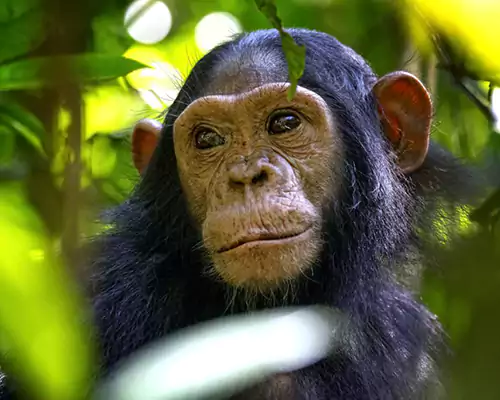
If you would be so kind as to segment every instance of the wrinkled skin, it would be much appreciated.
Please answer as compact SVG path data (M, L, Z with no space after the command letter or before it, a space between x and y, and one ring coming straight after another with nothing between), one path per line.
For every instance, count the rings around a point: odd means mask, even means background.
M322 209L335 187L340 184L342 151L342 144L335 132L333 119L324 101L313 92L301 87L292 102L286 101L287 84L269 84L238 95L204 97L192 103L176 121L174 128L174 141L181 181L193 214L201 227L204 244L218 274L231 285L264 289L294 278L309 267L317 257L320 249ZM213 128L225 143L208 149L197 149L193 142L197 130ZM296 116L298 127L275 134L269 134L270 119L282 117L278 112Z

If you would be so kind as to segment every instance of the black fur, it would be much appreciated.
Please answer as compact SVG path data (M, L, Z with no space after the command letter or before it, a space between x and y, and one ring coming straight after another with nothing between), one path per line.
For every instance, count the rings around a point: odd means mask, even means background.
M227 288L204 273L203 253L199 250L200 234L191 222L179 180L172 140L172 126L175 119L193 99L209 93L234 91L253 84L272 81L286 81L288 75L277 31L258 31L244 35L215 49L198 62L166 117L161 140L143 179L129 200L117 208L112 215L113 229L96 240L100 250L94 265L96 273L93 281L95 318L102 348L104 374L123 357L150 341L181 328L226 314L273 306L320 303L332 305L344 311L351 318L354 334L350 343L331 358L292 375L291 392L281 396L288 399L407 399L434 398L439 391L439 381L434 367L436 355L441 345L440 327L433 315L413 297L410 289L397 278L403 266L413 263L423 243L419 232L425 228L428 233L431 220L441 206L465 203L467 172L445 152L433 146L425 166L407 178L399 173L381 129L371 89L377 78L361 57L329 35L307 30L296 29L288 32L307 49L306 70L299 84L318 93L327 102L339 124L339 131L346 148L342 196L331 199L324 227L325 246L310 277L298 283L294 297L259 298L250 303L243 292L232 298ZM242 394L239 398L274 398L278 396L264 387ZM456 180L460 185L445 185Z

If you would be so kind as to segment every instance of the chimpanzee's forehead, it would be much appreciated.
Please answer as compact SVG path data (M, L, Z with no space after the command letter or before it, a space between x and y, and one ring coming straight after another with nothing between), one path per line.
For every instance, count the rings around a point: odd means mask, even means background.
M267 83L282 82L287 81L287 67L281 54L275 54L270 52L262 53L251 50L244 51L241 53L235 53L218 60L210 72L208 72L207 83L203 90L202 96L228 94L235 94L249 91Z

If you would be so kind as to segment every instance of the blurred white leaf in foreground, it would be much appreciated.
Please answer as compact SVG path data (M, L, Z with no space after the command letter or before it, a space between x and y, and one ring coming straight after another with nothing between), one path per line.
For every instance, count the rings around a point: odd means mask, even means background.
M199 399L215 396L219 397L227 396L278 373L288 372L306 367L326 357L332 351L339 340L339 330L343 325L343 318L333 309L320 306L304 308L281 309L225 318L205 323L186 329L175 335L162 340L137 353L124 363L98 393L97 400L152 400Z

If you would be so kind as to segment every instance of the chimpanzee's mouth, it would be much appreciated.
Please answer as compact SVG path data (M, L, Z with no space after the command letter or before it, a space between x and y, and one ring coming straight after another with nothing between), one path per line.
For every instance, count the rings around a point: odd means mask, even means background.
M265 232L260 234L244 236L230 244L219 249L216 253L222 253L230 251L247 244L258 242L273 242L282 243L301 236L306 234L313 228L309 227L304 230L297 232L282 234Z

